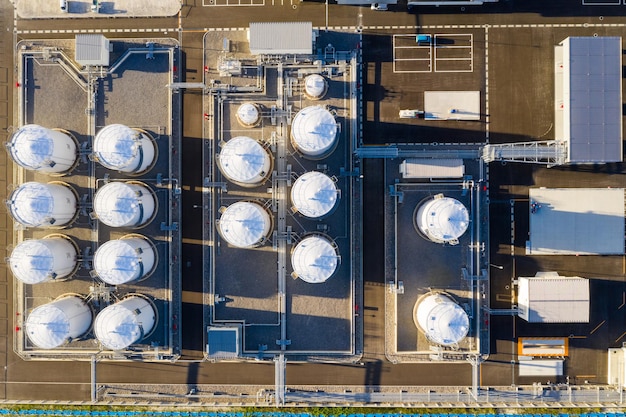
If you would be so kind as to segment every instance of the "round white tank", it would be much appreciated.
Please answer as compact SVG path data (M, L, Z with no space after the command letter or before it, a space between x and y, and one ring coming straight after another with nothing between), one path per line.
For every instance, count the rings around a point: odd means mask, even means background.
M131 296L122 300L103 309L96 317L94 324L94 331L96 337L106 349L115 350L122 350L135 343L139 342L151 333L156 323L156 312L152 304L144 298L139 296Z
M450 197L436 196L417 207L415 217L415 224L417 228L425 237L434 242L454 244L458 243L457 239L463 235L467 229L469 224L469 216L467 208L459 201Z
M71 187L67 184L59 182L52 182L47 184L36 182L27 182L17 187L11 194L7 203L9 211L15 220L25 226L36 227L61 227L66 225L74 219L77 213L77 201L76 196Z
M96 193L94 199L93 207L97 217L105 224L111 227L130 227L137 228L146 225L152 218L155 213L156 207L156 200L154 195L150 188L143 183L135 182L109 182L100 188Z
M127 235L121 239L109 241L101 245L95 252L93 262L93 267L98 277L107 284L114 285L118 285L130 283L147 277L152 273L156 264L156 252L154 247L148 239L138 235Z
M336 270L340 259L336 248L330 240L320 235L313 235L305 238L294 247L291 254L291 261L294 275L306 282L311 283L320 283L324 282L332 276Z
M75 140L69 135L60 131L48 129L31 123L20 128L12 134L11 139L7 146L10 155L17 164L26 169L45 173L56 174L61 174L66 173L73 168L77 160L77 146Z
M140 129L136 129L120 124L112 124L106 126L99 131L94 139L93 148L93 152L96 160L106 168L126 173L138 174L143 173L152 167L156 158L156 148L154 139L146 132Z
M317 159L323 158L332 152L337 142L337 136L338 128L334 116L322 106L309 106L299 111L293 119L291 127L291 137L293 146L306 157Z
M420 298L416 305L414 317L419 329L423 332L430 341L444 346L453 345L464 339L468 332L469 328L469 321L467 313L457 304L446 295L439 293L430 293L424 297Z
M258 125L261 121L260 112L258 106L253 103L247 102L240 105L236 113L236 117L239 123L244 127L250 128Z
M272 222L267 210L260 205L256 203L242 201L229 205L222 214L218 222L218 230L220 234L227 242L233 246L243 248L248 248L257 246L263 243L267 238L271 231Z
M60 298L52 302L33 309L26 319L25 327L25 331L28 338L34 345L42 349L52 349L83 335L88 331L92 323L92 311L83 299L77 296L70 295Z
M318 74L311 74L305 78L305 93L307 97L313 100L318 100L324 97L326 93L328 88L328 84L323 76Z
M36 284L49 281L56 279L62 279L67 277L74 273L77 267L77 250L75 246L68 237L58 235L41 239L25 240L18 244L13 250L9 259L9 264L12 272L15 277L26 284Z
M272 161L271 156L268 151L255 140L245 136L241 136L230 139L222 148L221 151L217 156L217 161L221 172L231 181L241 185L250 187L259 185L267 179L271 173L272 167Z
M297 178L293 185L291 192L291 198L294 209L303 215L310 218L319 218L324 216L333 210L339 199L339 193L335 183L330 177L320 172L312 171L304 174Z

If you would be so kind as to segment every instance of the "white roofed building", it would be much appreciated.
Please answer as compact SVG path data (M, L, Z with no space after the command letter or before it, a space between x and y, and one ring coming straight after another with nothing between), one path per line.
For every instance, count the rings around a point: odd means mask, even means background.
M99 247L94 254L93 265L95 275L103 281L111 285L119 285L126 284L146 278L153 272L156 265L157 255L153 244L145 237L138 235L127 235L121 239L108 241Z
M294 210L309 218L320 218L330 213L335 207L339 200L339 191L335 183L330 177L323 173L315 171L310 171L300 176L294 183L291 192L291 198Z
M71 170L75 165L78 157L76 140L68 133L45 128L41 126L33 124L28 124L20 128L13 133L9 142L7 145L7 149L11 157L17 164L26 169L51 174L64 174Z
M93 316L92 311L83 299L73 295L68 296L63 296L52 302L38 307L32 310L28 316L25 323L25 332L29 340L37 347L43 349L54 349L70 341L83 335L90 329Z
M299 111L294 118L291 125L291 141L296 150L306 157L313 159L321 159L329 155L334 149L337 143L338 133L338 125L333 115L325 108L321 106L309 106Z
M145 298L137 295L132 295L122 300L103 309L96 317L94 321L94 330L96 337L100 342L104 348L112 350L122 350L127 348L131 345L141 341L152 332L157 321L156 311L152 303Z
M266 181L272 171L273 160L269 152L257 141L246 136L238 136L227 141L223 146L220 153L216 155L219 168L226 178L233 182L242 186L251 187L257 186Z
M272 228L272 222L270 216L265 208L258 204L253 202L241 201L230 205L223 211L221 216L217 223L220 235L230 244L236 247L243 248L249 248L261 245L268 238Z
M77 216L77 198L72 188L67 184L60 182L52 182L47 184L36 182L26 182L15 189L11 194L7 203L10 214L15 220L24 226L29 227L62 227L67 225Z
M9 266L14 276L25 284L36 284L53 280L66 278L75 272L77 268L77 257L78 253L76 247L68 237L61 235L52 235L43 239L35 239L22 241L13 250L9 258Z
M467 208L458 200L438 194L419 205L416 209L414 222L417 229L424 237L436 243L451 244L451 245L458 244L458 239L464 234L468 227L469 223L469 214Z
M293 270L292 277L299 278L306 282L315 284L324 282L330 278L335 272L340 262L340 258L334 242L321 235L314 235L303 238L293 249L291 253L291 261Z
M151 221L156 209L156 200L151 190L147 185L137 182L111 182L102 186L95 194L93 206L97 218L105 224L111 227L125 227L136 228L144 226Z
M106 126L99 131L94 139L93 148L93 154L95 159L106 168L130 174L138 174L146 172L154 165L156 157L156 147L153 138L144 130L131 128L121 124L112 124Z

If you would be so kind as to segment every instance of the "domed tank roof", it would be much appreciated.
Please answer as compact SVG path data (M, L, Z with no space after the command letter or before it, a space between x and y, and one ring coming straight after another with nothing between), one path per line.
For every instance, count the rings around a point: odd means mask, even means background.
M469 216L467 208L459 201L455 199L438 195L419 206L415 218L415 223L419 231L426 237L432 241L438 243L458 243L457 239L463 235L467 229L469 224Z
M68 184L62 183L50 183L46 184L37 182L27 182L17 187L11 194L8 201L8 208L13 218L18 222L25 226L36 227L48 227L50 226L61 227L68 224L76 216L77 210L77 205L76 196Z
M96 317L94 324L94 331L97 338L105 348L112 350L122 350L133 344L138 342L145 338L153 329L156 322L156 313L151 303L142 297L136 296L131 296L121 301L104 308Z
M151 220L156 208L156 201L151 189L142 183L134 182L109 182L101 187L95 194L93 205L94 210L98 218L105 224L111 227L139 227L144 225Z
M153 138L145 131L131 128L121 124L112 124L106 126L99 131L94 139L93 148L93 152L99 162L105 167L109 169L116 170L128 173L138 173L143 172L150 168L153 164L156 156L156 149Z
M33 309L26 319L25 326L25 332L30 341L39 348L46 349L52 349L61 345L70 340L81 336L89 330L92 322L92 314L91 310L83 300L76 296L67 296Z
M328 110L321 106L309 106L299 111L292 121L291 130L292 143L303 155L307 156L320 158L325 156L333 150L337 140L338 127L334 117Z
M325 216L334 208L338 201L339 194L335 183L329 176L320 172L312 171L304 174L297 178L293 185L291 192L292 205L303 215L310 218L319 218Z
M26 169L47 173L64 173L70 170L76 162L77 158L77 150L76 143L73 138L66 134L59 131L51 130L35 124L28 124L20 128L12 134L10 142L7 144L7 148L13 160L19 165Z
M218 158L219 167L223 174L230 180L237 183L250 186L259 184L267 179L271 172L272 163L270 154L254 139L244 136L239 136L229 140L222 148Z
M272 223L269 215L263 207L256 203L242 201L229 205L219 218L218 230L223 238L231 245L242 248L247 248L256 246L264 241L270 233Z
M237 111L236 116L240 124L245 127L253 127L257 125L260 121L260 112L258 106L253 103L247 102L240 105Z
M419 328L424 332L428 339L435 343L446 346L455 344L461 341L467 334L469 330L469 319L467 313L457 304L444 294L431 293L418 301L416 311L416 320Z
M9 264L12 272L15 277L26 284L35 284L57 279L65 278L74 272L77 266L77 252L75 247L67 237L53 237L52 238L28 240L23 241L14 248L9 259Z
M296 245L292 251L291 258L292 267L296 276L306 282L311 283L320 283L324 282L332 276L336 270L339 263L339 256L335 248L329 239L319 235L311 236L305 238Z
M156 254L153 245L144 237L127 237L117 240L108 241L100 246L95 252L93 263L94 270L99 278L103 281L111 285L119 285L129 283L143 278L152 271L156 260Z
M305 92L308 97L312 99L321 99L325 95L327 91L328 85L325 79L322 75L318 74L311 74L305 78Z

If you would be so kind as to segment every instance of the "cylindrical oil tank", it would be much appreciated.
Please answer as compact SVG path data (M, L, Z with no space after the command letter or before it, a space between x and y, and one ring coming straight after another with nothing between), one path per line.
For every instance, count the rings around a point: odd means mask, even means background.
M458 238L462 236L468 228L469 222L469 216L467 208L458 200L438 194L422 203L416 208L414 218L414 223L417 230L426 238L436 243L453 244L458 244Z
M339 200L339 192L334 181L327 175L323 173L315 171L310 171L297 178L292 187L291 194L291 200L294 210L309 218L320 218L325 216L331 212L335 207Z
M245 187L253 187L262 184L271 174L273 162L271 154L257 141L249 137L243 136L239 136L231 139L224 144L220 153L216 156L219 169L228 180Z
M93 262L93 267L96 274L101 280L110 285L117 285L126 284L146 278L153 272L156 264L157 257L154 245L145 237L138 235L128 235L120 239L108 241L100 246L95 252Z
M310 74L305 79L305 94L309 99L316 100L322 99L325 95L328 88L328 84L326 80L322 75L318 74Z
M130 174L139 174L148 171L154 164L157 153L155 142L151 135L142 129L136 129L120 124L112 124L106 126L99 131L94 139L93 148L93 153L96 160L106 168Z
M340 258L336 247L330 239L322 235L316 234L304 238L292 249L291 256L291 260L293 271L293 276L299 278L308 283L322 283L329 279L335 272L340 262Z
M89 330L92 323L92 311L85 301L81 297L74 295L69 295L61 297L54 301L36 308L32 310L26 319L25 326L25 331L28 338L36 347L43 349L53 349L83 335Z
M243 127L250 128L257 126L261 120L261 116L259 108L256 104L249 102L245 102L239 106L236 113L236 117L238 121Z
M320 159L329 155L336 148L337 140L338 126L334 117L327 109L321 106L309 106L299 111L294 118L291 125L291 141L296 150L306 157L313 159Z
M7 144L7 148L10 155L17 164L26 169L51 174L63 174L69 172L76 164L78 155L77 150L77 143L69 134L58 130L53 130L34 124L29 124L21 127L13 133L10 140Z
M62 227L67 225L74 219L77 214L77 200L76 195L70 185L62 182L41 183L37 182L27 182L17 187L11 194L7 203L9 211L15 220L25 226L30 227Z
M77 249L69 237L62 235L54 235L41 239L25 240L18 244L13 250L10 256L9 261L10 269L15 277L26 284L36 284L58 279L63 279L68 277L76 271L77 267Z
M131 345L139 342L152 332L156 323L156 312L154 306L144 297L133 295L103 309L96 317L94 324L94 328L95 336L106 349L115 350L121 350L125 349Z
M469 319L466 312L446 294L432 292L419 298L417 302L414 311L414 319L418 327L426 336L432 342L444 346L455 345L465 338L469 330Z
M111 227L123 227L138 228L144 226L152 220L156 210L156 199L154 194L150 188L144 183L133 181L127 182L110 182L102 186L95 194L93 206L96 217L105 224Z
M218 232L230 245L241 248L249 248L258 246L264 243L271 233L272 225L272 220L267 210L262 206L253 202L241 201L230 205L223 212L218 222Z

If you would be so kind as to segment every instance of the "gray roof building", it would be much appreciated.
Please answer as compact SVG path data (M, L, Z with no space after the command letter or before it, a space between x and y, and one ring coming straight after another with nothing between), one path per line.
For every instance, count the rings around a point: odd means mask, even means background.
M280 54L284 55L295 54L312 54L313 37L312 22L262 22L260 23L250 23L249 30L250 51L253 55L270 54Z

